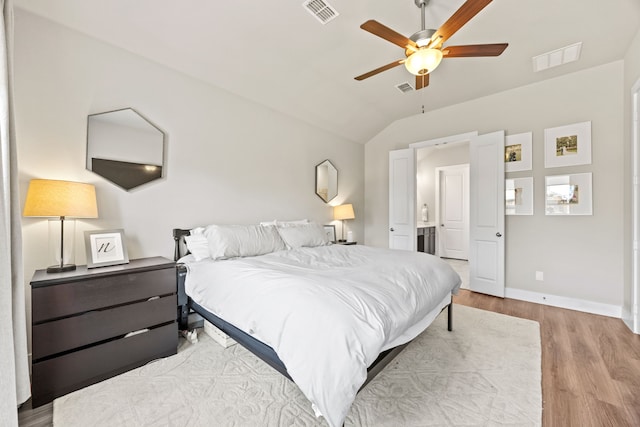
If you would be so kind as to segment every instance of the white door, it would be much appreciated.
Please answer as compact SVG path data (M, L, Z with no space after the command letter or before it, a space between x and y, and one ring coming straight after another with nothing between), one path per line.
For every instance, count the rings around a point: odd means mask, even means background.
M436 198L438 204L437 215L437 230L438 252L439 257L467 260L469 244L469 164L436 168L436 189L437 193Z
M469 286L471 290L504 298L505 289L504 278L505 274L504 247L504 130L472 138L470 146L470 223Z
M416 180L415 151L413 148L397 150L389 152L389 249L401 249L413 251L417 251L417 233L415 216L416 212Z

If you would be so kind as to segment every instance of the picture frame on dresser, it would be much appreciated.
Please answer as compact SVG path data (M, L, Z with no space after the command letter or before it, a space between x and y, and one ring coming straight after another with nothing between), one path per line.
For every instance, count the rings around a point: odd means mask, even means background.
M93 268L116 265L125 264L129 262L128 254L125 242L124 233L123 229L116 229L112 230L93 230L85 231L85 246L87 262L87 268Z
M331 243L336 243L336 234L335 225L324 225L323 228L324 232L328 239Z

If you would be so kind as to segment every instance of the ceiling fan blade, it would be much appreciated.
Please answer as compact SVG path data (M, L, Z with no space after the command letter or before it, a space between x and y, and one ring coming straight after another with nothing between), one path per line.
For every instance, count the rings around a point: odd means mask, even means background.
M417 46L415 42L378 22L374 20L368 20L360 26L360 28L386 40L404 49L408 49L417 50Z
M402 59L401 60L397 60L393 62L378 68L369 72L356 77L354 78L359 81L360 81L375 75L384 71L388 70L397 66L401 64L406 60Z
M442 48L443 56L446 57L477 57L498 56L505 50L509 43L498 43L496 44L466 45L456 46L449 46Z
M426 75L417 75L416 77L416 81L415 90L418 90L428 86L429 84L429 74L424 74Z
M432 43L432 47L436 47L441 45L478 13L493 0L467 0L431 37Z

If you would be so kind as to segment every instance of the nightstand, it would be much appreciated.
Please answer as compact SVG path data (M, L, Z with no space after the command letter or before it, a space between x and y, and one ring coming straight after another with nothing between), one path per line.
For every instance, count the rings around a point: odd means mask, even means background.
M32 386L33 407L41 406L60 396L143 365L152 360L176 354L178 346L176 269L173 261L160 257L131 260L129 264L91 269L81 265L74 271L59 273L46 273L46 269L36 271L31 282L32 294Z

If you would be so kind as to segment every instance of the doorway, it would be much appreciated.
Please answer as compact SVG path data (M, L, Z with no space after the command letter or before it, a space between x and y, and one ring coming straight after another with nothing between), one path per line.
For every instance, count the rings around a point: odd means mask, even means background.
M504 244L504 130L480 135L476 132L462 134L411 144L408 149L390 151L389 187L390 217L390 249L395 228L394 216L390 214L395 211L396 193L408 195L403 211L409 210L414 219L417 215L417 199L424 196L417 191L417 182L429 179L430 174L418 174L416 158L419 150L428 147L436 151L447 145L459 142L466 142L470 167L469 186L469 286L471 290L496 296L503 297L505 292L504 273L505 257ZM398 172L393 161L395 155L403 155L407 160L402 164L413 167L404 168L404 175ZM412 189L407 185L395 185L403 182L412 184ZM415 232L411 238L415 241Z
M436 256L468 260L468 245L469 239L468 216L469 197L468 188L468 169L470 149L469 148L470 138L450 141L440 144L416 148L416 201L420 211L426 203L429 213L428 222L435 226L436 238ZM449 198L450 211L456 208L451 205L461 205L459 212L450 212L454 215L445 224L446 212L447 201L443 202L442 197ZM452 185L461 184L449 193L442 194L442 184L446 185L448 180L441 174L446 174L451 178L448 183ZM457 213L463 213L463 206L466 206L466 228L456 219ZM467 178L461 176L459 172L467 164ZM461 185L466 180L467 186L466 192ZM447 246L451 249L451 254L446 250ZM446 233L448 227L451 233ZM461 191L457 195L456 191Z

